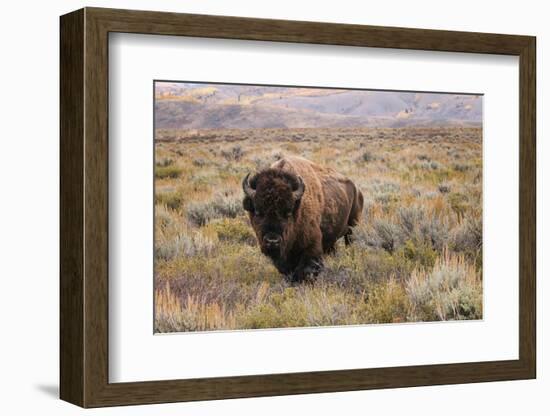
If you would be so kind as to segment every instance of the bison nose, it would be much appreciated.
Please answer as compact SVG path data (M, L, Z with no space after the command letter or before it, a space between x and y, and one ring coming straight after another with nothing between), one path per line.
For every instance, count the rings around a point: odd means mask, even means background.
M264 242L267 246L274 247L278 246L281 242L281 238L280 236L273 233L267 233L263 238Z

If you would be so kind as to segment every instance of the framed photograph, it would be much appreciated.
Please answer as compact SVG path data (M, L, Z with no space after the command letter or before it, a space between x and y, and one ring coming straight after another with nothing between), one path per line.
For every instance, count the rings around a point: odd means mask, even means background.
M83 407L92 407L526 379L536 377L535 288L535 180L535 37L91 8L61 16L61 147L60 398Z

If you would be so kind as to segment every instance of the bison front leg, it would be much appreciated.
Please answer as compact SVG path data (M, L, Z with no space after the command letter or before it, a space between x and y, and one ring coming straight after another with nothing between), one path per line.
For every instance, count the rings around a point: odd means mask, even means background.
M297 267L291 275L289 275L291 283L311 282L315 280L315 279L323 269L324 265L321 257L316 257L304 256L300 261Z
M348 246L352 244L353 242L353 232L351 227L348 227L348 229L344 236L345 245Z

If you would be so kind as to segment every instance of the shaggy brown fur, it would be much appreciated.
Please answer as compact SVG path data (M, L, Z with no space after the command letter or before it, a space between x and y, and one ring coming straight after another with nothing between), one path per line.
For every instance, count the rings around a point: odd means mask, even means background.
M310 279L318 274L323 267L322 254L334 251L336 241L343 237L348 245L351 241L352 227L356 225L360 219L363 207L363 195L351 180L329 168L322 167L304 158L293 156L288 156L274 163L271 167L256 174L250 179L248 174L243 181L244 198L243 206L249 213L250 220L263 253L270 257L277 269L292 281L297 282Z

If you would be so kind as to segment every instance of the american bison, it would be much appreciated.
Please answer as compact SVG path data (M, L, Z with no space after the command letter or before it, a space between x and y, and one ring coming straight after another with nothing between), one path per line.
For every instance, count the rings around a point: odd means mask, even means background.
M351 243L352 227L356 225L360 219L363 207L363 195L351 180L329 168L321 166L301 157L289 156L283 158L250 177L250 173L244 178L242 184L244 193L243 206L249 215L250 221L258 240L262 253L269 257L280 273L293 283L314 279L323 268L322 254L335 251L335 242L343 236L347 246Z

